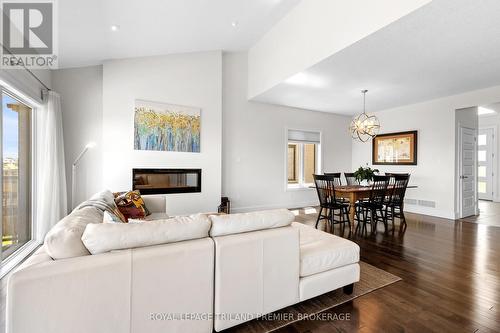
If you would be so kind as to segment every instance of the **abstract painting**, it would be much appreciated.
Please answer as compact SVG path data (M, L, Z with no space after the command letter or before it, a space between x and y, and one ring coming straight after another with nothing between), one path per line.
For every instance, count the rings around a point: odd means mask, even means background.
M408 132L404 132L385 134L380 134L373 139L372 164L379 165L417 165L417 131L410 131Z
M192 107L183 106L140 100L135 100L134 130L134 150L141 150L166 151L185 152L200 152L200 133L201 109Z

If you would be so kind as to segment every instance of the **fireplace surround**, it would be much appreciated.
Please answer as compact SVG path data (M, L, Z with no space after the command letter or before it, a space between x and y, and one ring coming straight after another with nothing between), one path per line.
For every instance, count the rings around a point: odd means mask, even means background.
M181 193L192 193L201 192L201 169L134 169L132 170L133 190L139 190L141 194L158 194Z

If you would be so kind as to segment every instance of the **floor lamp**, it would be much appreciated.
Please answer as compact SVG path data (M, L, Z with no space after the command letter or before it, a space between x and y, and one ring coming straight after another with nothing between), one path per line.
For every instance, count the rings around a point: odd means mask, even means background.
M89 142L82 151L77 157L72 165L72 176L71 197L71 210L75 208L75 202L76 182L76 171L78 164L87 151L92 148L96 145L94 142Z

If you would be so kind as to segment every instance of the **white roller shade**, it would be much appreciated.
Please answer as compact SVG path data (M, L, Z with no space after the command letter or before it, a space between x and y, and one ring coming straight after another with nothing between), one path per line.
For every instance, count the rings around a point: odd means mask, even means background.
M320 144L320 134L321 133L312 131L294 130L290 130L292 129L288 130L288 141L292 141L314 143Z

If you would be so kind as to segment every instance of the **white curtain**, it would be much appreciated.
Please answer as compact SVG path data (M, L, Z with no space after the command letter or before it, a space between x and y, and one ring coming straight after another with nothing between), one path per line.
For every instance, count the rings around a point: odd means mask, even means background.
M50 228L66 215L67 211L67 202L66 183L62 117L60 102L60 96L56 92L50 91L45 95L45 102L43 107L37 111L36 126L36 144L37 154L36 167L37 171L36 176L36 215L37 239L42 241Z

